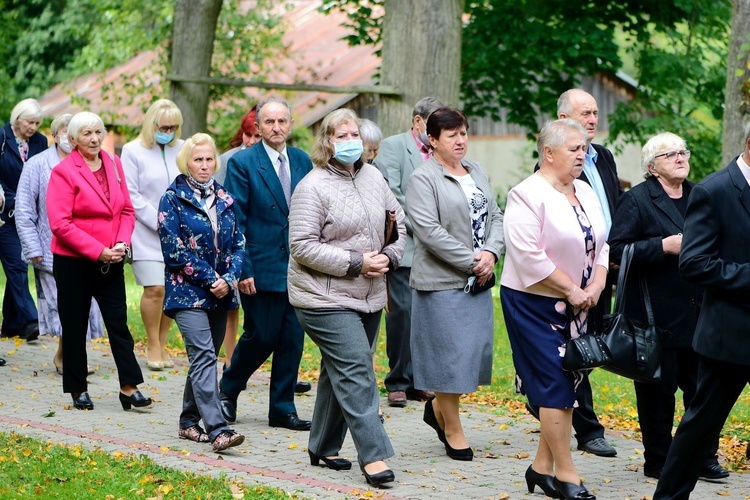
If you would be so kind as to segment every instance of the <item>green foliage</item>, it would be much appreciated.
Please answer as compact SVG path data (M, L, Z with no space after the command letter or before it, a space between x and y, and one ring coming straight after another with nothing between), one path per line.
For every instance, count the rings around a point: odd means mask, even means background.
M344 38L352 47L360 44L371 45L379 47L381 40L383 14L383 0L324 0L320 8L321 12L328 13L336 9L343 11L347 16L350 21L342 25L353 32ZM379 56L380 50L375 53Z
M670 131L683 137L694 154L691 158L691 179L699 180L721 167L721 125L726 77L726 55L731 12L729 2L709 0L674 1L678 8L683 9L681 22L671 26L656 24L649 26L643 43L633 45L629 50L635 58L639 91L630 102L620 104L610 119L610 138L621 137L628 142L643 144L656 133Z

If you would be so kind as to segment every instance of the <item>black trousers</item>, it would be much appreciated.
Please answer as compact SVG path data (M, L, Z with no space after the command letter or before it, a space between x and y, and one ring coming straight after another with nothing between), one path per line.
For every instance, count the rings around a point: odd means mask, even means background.
M134 342L127 325L127 310L123 267L123 263L108 265L82 258L53 255L53 271L57 285L59 314L63 333L63 390L67 393L76 393L87 392L87 366L86 337L90 307L92 298L96 300L100 308L109 339L112 352L118 372L120 387L130 384L137 385L143 383L143 376L134 353Z
M676 398L675 393L678 388L682 389L684 406L688 408L696 393L698 370L698 355L689 347L675 349L665 349L662 354L662 379L659 383L647 384L635 382L634 386L636 395L638 415L644 448L644 472L659 473L664 466L672 441L672 430L674 419ZM718 439L711 447L703 464L717 463Z
M696 457L705 457L718 440L723 426L732 408L746 385L750 380L750 367L712 360L699 355L698 383L696 393L676 432L667 457L666 463L654 494L653 500L672 499L688 499L697 482L700 471L704 464L704 460L696 460Z

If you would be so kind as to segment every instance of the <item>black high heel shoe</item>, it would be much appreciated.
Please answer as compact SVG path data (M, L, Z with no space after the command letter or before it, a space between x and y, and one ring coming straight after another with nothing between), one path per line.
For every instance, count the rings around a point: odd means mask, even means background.
M71 397L72 397L75 408L81 410L93 410L94 408L93 402L92 402L88 393L84 392L77 395L71 393Z
M596 496L590 493L581 483L577 484L564 482L559 481L556 477L553 480L553 485L560 496L558 497L567 500L596 500Z
M340 470L350 470L352 466L352 462L343 458L335 458L331 459L323 456L317 456L312 452L308 450L311 465L316 466L320 466L321 459L327 467L333 470L339 471Z
M539 486L547 497L556 498L560 498L560 495L557 491L553 483L554 476L539 473L534 470L531 465L526 469L525 477L529 493L534 493L535 486Z
M451 447L448 443L446 438L444 445L446 450L446 454L453 460L466 461L473 461L473 451L471 447L466 448L462 449L455 449Z
M123 410L130 410L132 406L139 407L143 407L148 406L152 404L152 400L142 395L140 391L136 390L134 393L129 396L126 395L121 392L119 394L119 399L122 405Z
M361 470L366 478L366 482L371 485L378 488L382 487L384 484L395 481L395 475L392 470L388 469L374 474L368 474L365 469L364 466L360 465Z
M423 421L426 423L436 431L438 438L442 443L446 444L446 439L444 431L440 427L436 418L432 404L433 403L433 399L426 401L424 408Z

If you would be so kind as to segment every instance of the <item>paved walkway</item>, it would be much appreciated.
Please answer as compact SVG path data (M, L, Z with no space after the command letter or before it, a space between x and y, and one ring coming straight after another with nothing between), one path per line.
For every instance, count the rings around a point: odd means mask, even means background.
M72 401L61 390L61 378L51 364L57 341L43 337L32 345L5 339L0 342L0 357L6 358L8 365L0 368L0 430L112 452L116 450L147 455L161 465L217 476L240 479L249 485L258 484L277 487L301 497L318 498L353 498L374 496L378 498L467 499L543 498L538 488L535 495L528 494L523 475L536 448L538 424L527 416L516 417L487 407L464 406L463 419L467 435L475 450L474 462L457 462L448 458L432 430L422 422L422 404L411 402L406 409L393 409L383 405L387 417L385 425L397 455L387 462L396 474L397 482L392 489L370 491L359 470L337 471L310 466L306 451L308 433L267 427L267 418L268 373L257 373L239 400L236 429L248 438L243 445L219 456L207 445L181 440L177 437L177 425L187 364L183 358L172 371L156 373L143 368L146 383L140 388L156 402L150 409L123 412L117 398L118 384L109 346L94 343L89 346L89 362L99 370L88 379L95 410L88 412L68 409ZM574 452L574 460L588 487L601 499L639 499L652 496L656 481L642 476L642 444L617 433L609 433L608 437L618 450L618 456L610 459ZM732 474L727 481L715 484L700 481L692 498L750 498L750 474ZM297 398L297 408L302 417L311 418L315 391ZM356 455L352 441L348 438L341 455L355 461Z

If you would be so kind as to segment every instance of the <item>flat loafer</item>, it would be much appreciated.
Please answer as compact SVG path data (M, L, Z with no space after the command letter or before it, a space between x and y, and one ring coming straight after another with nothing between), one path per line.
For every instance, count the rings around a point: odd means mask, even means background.
M269 419L269 427L280 427L300 431L309 431L311 428L311 421L300 419L296 413L290 413L290 414L280 417Z
M73 394L71 394L75 408L81 410L93 410L94 408L93 402L92 402L88 393L84 392L76 396Z

